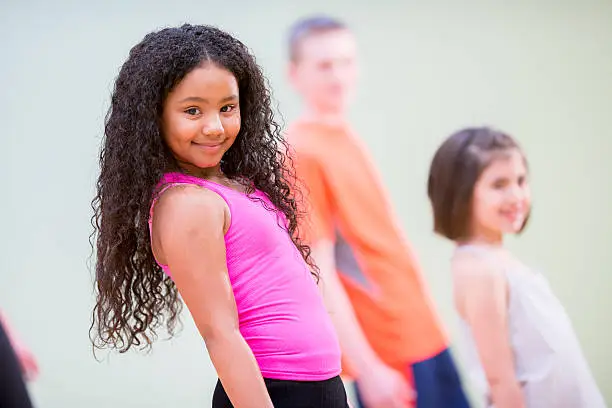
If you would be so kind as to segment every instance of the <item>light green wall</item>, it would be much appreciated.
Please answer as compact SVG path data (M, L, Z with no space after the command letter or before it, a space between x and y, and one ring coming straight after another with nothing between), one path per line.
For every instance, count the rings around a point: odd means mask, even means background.
M0 209L0 278L0 305L5 308L40 359L42 376L30 387L40 407L207 407L215 378L202 343L188 317L180 337L156 344L151 355L112 355L100 364L93 359L87 336L92 302L90 273L87 267L90 206L97 167L96 157L113 79L131 47L153 28L189 21L215 24L235 33L253 49L270 78L286 120L294 118L300 107L284 76L284 32L292 20L306 13L324 11L342 17L354 27L362 47L363 84L353 112L354 123L370 148L391 193L401 221L424 266L426 279L452 336L456 335L448 268L451 246L431 233L431 217L425 189L429 161L440 140L460 126L491 123L517 136L527 151L532 168L535 206L531 224L523 237L510 243L520 257L544 270L569 313L602 390L612 404L611 269L612 218L611 165L605 160L612 150L609 120L612 107L612 5L609 1L513 2L487 1L378 1L290 2L275 0L254 2L170 1L92 2L44 1L4 1L0 13L0 125L0 171L4 183Z

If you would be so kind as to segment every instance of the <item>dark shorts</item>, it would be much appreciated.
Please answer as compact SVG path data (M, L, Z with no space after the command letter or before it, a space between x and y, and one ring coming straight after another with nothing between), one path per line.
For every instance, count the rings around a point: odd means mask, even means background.
M453 359L448 349L430 359L414 364L406 369L411 370L414 383L414 387L417 394L416 408L469 408L469 404ZM360 408L367 408L360 399L358 383L355 384L356 395Z
M292 381L265 379L265 383L272 401L275 408L348 408L347 397L343 383L339 376L323 381ZM220 382L218 380L213 396L212 408L234 408L231 403Z
M26 386L22 375L21 368L13 350L12 346L1 324L0 325L0 408L32 408L32 404L30 400Z

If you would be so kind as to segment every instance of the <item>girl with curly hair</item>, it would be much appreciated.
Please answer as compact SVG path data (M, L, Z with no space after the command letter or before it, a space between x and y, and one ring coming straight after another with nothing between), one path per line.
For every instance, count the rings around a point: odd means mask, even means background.
M331 408L348 406L340 374L340 352L337 338L314 279L318 272L310 257L310 249L299 241L296 195L290 187L295 182L286 144L274 119L267 82L246 46L225 32L209 26L184 25L151 33L132 49L117 78L105 126L105 135L100 156L101 171L93 204L97 243L96 278L97 300L93 315L92 335L95 346L117 348L123 353L132 347L150 347L162 324L173 334L181 308L181 297L187 306L202 337L219 378L213 397L213 407L305 407Z

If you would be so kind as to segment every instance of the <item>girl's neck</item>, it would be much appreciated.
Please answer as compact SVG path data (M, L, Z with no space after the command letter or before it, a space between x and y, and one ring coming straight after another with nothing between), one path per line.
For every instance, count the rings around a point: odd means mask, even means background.
M179 162L179 166L181 171L189 175L203 179L212 181L221 180L226 180L228 179L221 170L220 164L216 166L207 168L200 168L188 163Z
M221 171L220 165L208 168L199 168L187 163L179 163L179 167L180 171L188 175L219 184L243 193L248 193L256 188L254 184L248 180L242 177L230 178Z
M503 235L496 233L497 234L489 233L481 233L477 234L473 234L465 239L457 241L458 246L468 245L485 247L489 247L493 249L503 247Z

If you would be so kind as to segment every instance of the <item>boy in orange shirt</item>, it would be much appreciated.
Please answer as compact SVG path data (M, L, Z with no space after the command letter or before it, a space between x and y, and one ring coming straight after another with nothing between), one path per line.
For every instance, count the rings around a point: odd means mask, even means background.
M358 399L362 408L401 408L413 406L416 395L416 408L464 408L468 406L454 362L448 350L448 342L422 279L416 257L401 231L391 209L390 200L364 146L347 122L346 111L357 80L356 43L352 33L342 22L326 17L314 17L297 22L291 29L289 41L289 79L304 100L304 111L300 119L291 125L288 131L289 141L295 150L295 163L298 177L305 185L308 221L303 227L305 238L310 245L321 272L324 295L343 349L345 374L355 378Z

